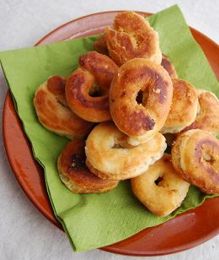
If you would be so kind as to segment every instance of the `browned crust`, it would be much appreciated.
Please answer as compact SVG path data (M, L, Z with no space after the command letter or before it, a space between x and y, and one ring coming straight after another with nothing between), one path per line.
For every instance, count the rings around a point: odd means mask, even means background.
M55 95L58 96L60 95L61 96L64 98L65 96L65 84L66 80L63 78L59 76L55 75L56 76L53 76L49 78L48 77L47 86L49 91Z
M121 12L115 17L114 22L112 28L107 28L104 35L110 57L119 65L123 64L127 61L133 58L139 57L151 59L154 63L160 64L162 59L161 54L159 47L159 43L158 34L152 29L147 21L143 17L134 12Z
M108 57L99 53L92 51L86 54L81 56L79 60L80 67L75 71L70 76L67 80L66 85L66 99L69 106L77 115L84 119L88 121L95 122L102 122L110 120L111 116L110 115L109 109L108 94L111 82L114 75L117 71L117 65ZM91 96L89 93L92 88L96 83L101 91L101 96Z
M166 71L159 65L150 62L145 59L137 58L129 61L119 68L117 75L114 78L111 85L110 94L110 105L111 115L118 128L129 136L133 137L142 135L150 130L159 131L164 124L168 115L170 109L172 98L172 90L173 92L172 82ZM139 91L142 91L143 95L143 99L142 104L138 104L136 100Z
M90 97L87 92L88 92L90 87L94 84L94 80L92 76L89 72L85 71L80 68L79 68L68 78L66 86L66 95L69 106L73 107L73 109L76 113L77 109L74 107L78 105L85 109L105 110L107 111L109 106L107 101L108 97L107 96L97 97Z
M119 181L108 180L104 180L99 178L95 175L91 173L88 169L85 164L85 159L86 161L84 150L85 143L82 141L76 140L67 144L66 146L60 155L58 159L58 168L61 179L66 186L72 191L78 193L96 193L108 191L116 187Z
M114 76L118 69L118 67L110 58L105 55L99 54L99 53L95 51L91 51L83 55L79 58L79 63L82 68L88 71L94 76L96 84L98 84L104 90L108 92L112 80Z
M66 136L71 139L75 137L83 137L88 134L92 126L92 124L83 120L76 115L68 108L65 97L65 79L58 76L51 77L38 88L35 93L34 100L33 99L35 109L39 120L45 128L58 134Z

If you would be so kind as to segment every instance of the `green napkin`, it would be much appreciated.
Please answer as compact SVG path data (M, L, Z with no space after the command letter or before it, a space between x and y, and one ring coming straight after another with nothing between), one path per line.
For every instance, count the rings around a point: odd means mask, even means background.
M208 196L202 193L195 187L191 187L187 196L181 207L168 217L156 217L145 209L133 195L131 191L129 181L122 181L114 191L101 194L83 195L73 194L63 185L58 176L56 165L57 157L68 141L66 138L58 136L48 131L40 125L36 117L32 101L36 88L51 75L56 74L65 76L71 73L77 66L78 57L92 48L95 36L82 39L71 40L43 46L0 53L1 63L17 109L19 116L23 123L24 130L32 145L33 152L36 159L44 168L46 185L50 200L55 214L67 233L74 249L78 251L82 251L105 246L124 239L145 228L157 225L166 221L183 212L200 205ZM219 84L207 61L200 47L194 40L180 10L176 5L149 17L150 24L159 32L162 52L169 56L176 68L180 78L186 79L197 87L211 90L219 95Z

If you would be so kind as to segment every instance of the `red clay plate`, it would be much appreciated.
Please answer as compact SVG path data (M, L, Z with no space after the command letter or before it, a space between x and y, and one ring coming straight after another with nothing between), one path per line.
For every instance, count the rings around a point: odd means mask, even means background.
M151 228L146 229L131 237L118 243L102 248L104 250L121 254L143 256L152 256L172 253L184 250L195 246L211 238L219 233L219 198L208 199L202 206L189 211L161 225ZM31 147L23 131L22 125L15 111L10 94L7 94L5 101L3 115L3 131L5 147L10 164L17 179L24 191L38 209L52 222L61 229L61 225L57 221L53 213L47 194L43 176L43 170L34 159L32 154ZM95 34L103 31L104 27L111 24L114 17L118 11L107 12L92 14L69 22L63 25L51 32L40 40L36 45L46 44L71 38L75 38ZM219 77L219 49L218 45L196 30L191 29L193 35L204 51L218 79ZM150 14L141 12L144 16Z

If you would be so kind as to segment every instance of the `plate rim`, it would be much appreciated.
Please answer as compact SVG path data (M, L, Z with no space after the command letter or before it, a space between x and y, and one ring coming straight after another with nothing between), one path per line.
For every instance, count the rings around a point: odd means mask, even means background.
M11 163L10 154L9 155L5 131L5 122L6 118L5 116L8 102L12 102L11 97L9 89L5 98L3 109L2 125L3 135L3 140L6 153L9 163L13 173L22 189L34 205L45 217L62 230L61 224L57 221L55 217L53 219L48 213L40 203L36 200L28 193L28 189L25 189L25 186L23 186L17 174L13 164ZM99 249L109 252L114 253L133 256L154 256L171 254L186 250L195 246L199 245L204 242L215 236L215 235L219 233L219 226L218 229L214 230L210 232L204 237L202 237L188 244L184 244L180 247L172 250L155 253L154 252L146 254L140 254L125 252L125 249L118 249L118 250L110 248L113 244ZM103 14L120 12L125 10L114 10L110 11L97 12L82 16L71 20L57 27L49 32L35 43L34 46L42 45L47 38L57 32L63 30L61 29L65 27L80 20L93 16ZM216 42L215 42L206 35L191 27L189 27L191 31L196 33L203 38L215 46L219 52L219 47ZM152 14L147 12L141 11L135 11L145 15L150 15ZM26 134L22 131L24 134L26 139L30 146L31 146ZM19 123L23 129L20 119L18 118ZM13 112L17 114L13 105ZM37 165L39 163L34 159ZM217 199L216 197L211 200Z

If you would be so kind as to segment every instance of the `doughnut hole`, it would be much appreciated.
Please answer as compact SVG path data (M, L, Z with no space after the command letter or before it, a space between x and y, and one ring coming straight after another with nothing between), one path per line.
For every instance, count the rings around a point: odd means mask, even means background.
M68 104L72 111L82 118L88 121L93 122L100 122L109 120L111 116L110 115L109 111L108 96L100 85L96 81L94 76L90 72L80 68L78 68L68 79L66 85L66 99Z
M137 94L136 99L136 101L138 105L142 105L145 106L147 102L149 95L149 90L147 89L146 88L143 92L142 88Z
M99 97L104 96L104 90L100 89L102 88L96 84L93 84L88 91L89 96L94 97Z
M157 186L162 186L162 181L164 180L162 176L163 175L160 176L154 181Z

